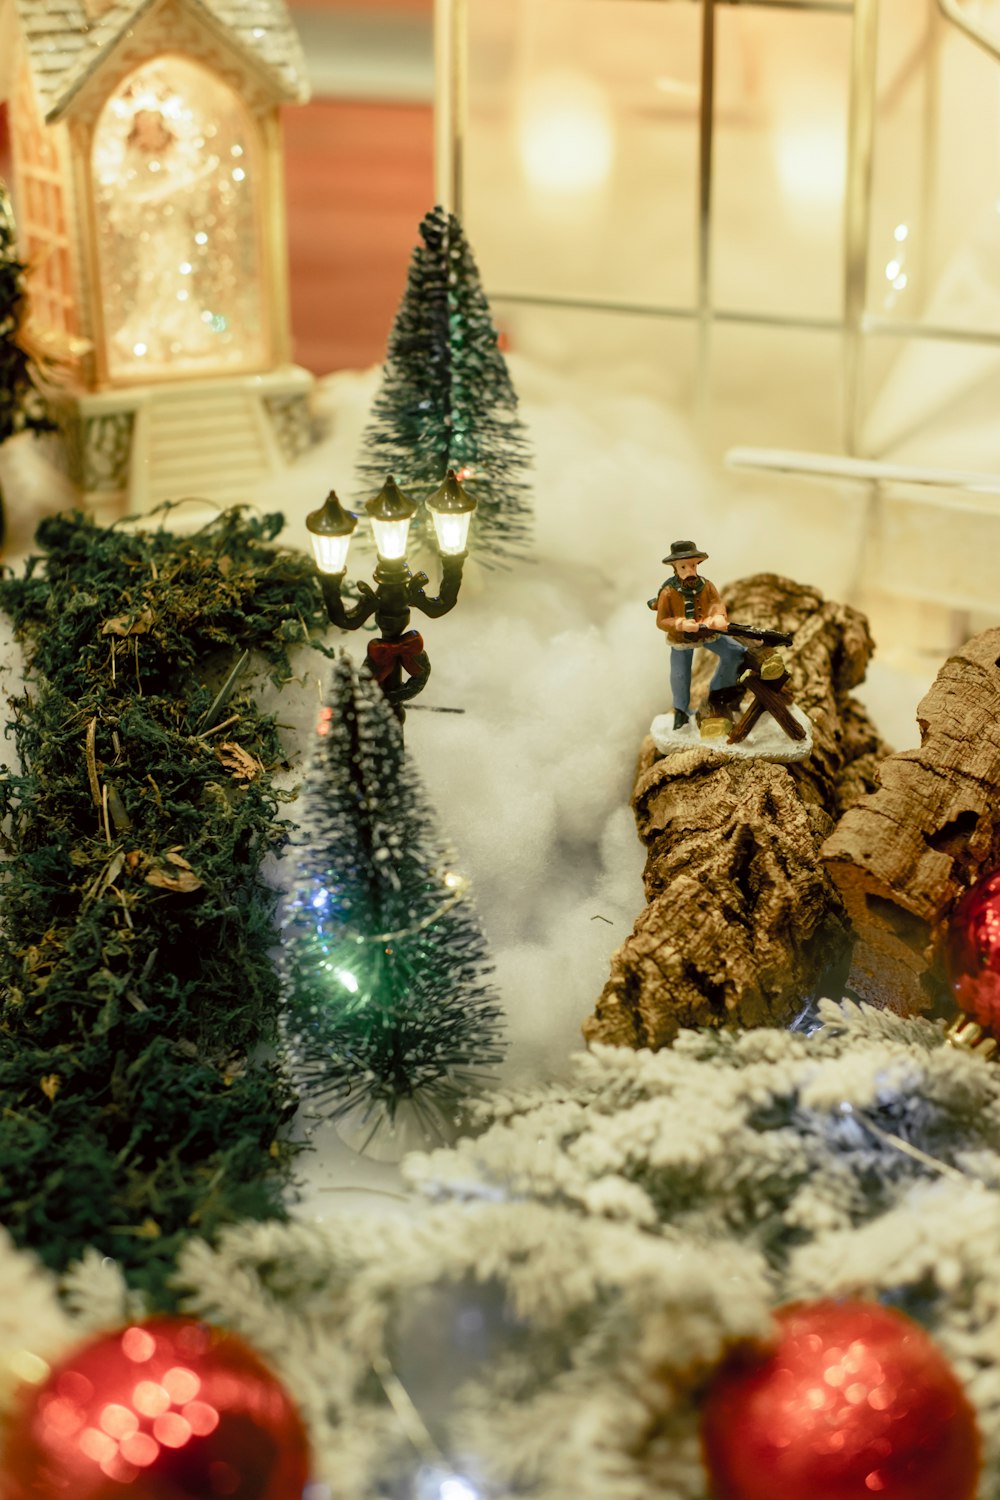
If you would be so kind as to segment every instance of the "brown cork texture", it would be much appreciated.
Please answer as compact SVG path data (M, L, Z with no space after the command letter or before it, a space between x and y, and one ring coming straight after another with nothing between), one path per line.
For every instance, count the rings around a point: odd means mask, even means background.
M838 888L857 936L850 985L864 998L905 1015L928 1009L942 978L935 957L935 928L966 889L1000 865L1000 628L976 636L947 661L917 710L922 747L889 757L881 766L880 787L848 810L821 851L827 870Z
M785 649L795 701L812 719L815 746L807 762L789 765L727 758L705 743L662 757L648 737L642 746L632 801L639 835L649 851L644 875L647 903L628 939L613 957L609 981L583 1029L587 1041L656 1048L669 1044L681 1026L788 1024L825 970L846 956L848 928L841 900L818 855L844 808L876 785L876 767L887 751L851 690L862 680L874 647L863 615L847 606L825 601L819 591L773 575L756 575L722 590L732 620L792 632L795 644ZM712 658L696 667L703 677L712 673Z

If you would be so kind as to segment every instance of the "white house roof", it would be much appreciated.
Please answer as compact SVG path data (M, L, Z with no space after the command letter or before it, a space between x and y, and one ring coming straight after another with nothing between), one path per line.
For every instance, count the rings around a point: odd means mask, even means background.
M48 117L56 115L122 35L160 0L112 0L100 15L89 11L84 0L12 0L20 22L43 112ZM200 13L213 29L225 31L239 50L270 77L279 99L302 102L309 95L300 43L283 0L181 0L195 14Z

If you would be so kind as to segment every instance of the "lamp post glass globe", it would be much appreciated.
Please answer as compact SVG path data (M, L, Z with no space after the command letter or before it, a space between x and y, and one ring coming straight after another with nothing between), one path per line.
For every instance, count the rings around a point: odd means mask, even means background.
M372 526L378 555L389 562L405 558L410 524L410 518L398 520L377 520L372 517Z
M307 516L306 523L318 569L324 574L336 574L346 571L347 556L353 532L357 524L357 517L342 508L335 492L331 490L323 506Z
M405 557L409 527L417 508L415 503L397 487L394 479L390 476L377 496L366 504L366 509L371 522L378 554L384 561L402 561Z
M351 538L348 534L340 537L319 536L315 535L311 538L316 564L321 572L331 574L342 572L346 570L347 556Z
M476 508L476 501L462 486L454 471L450 469L445 480L438 490L427 502L427 507L432 517L440 553L444 556L461 556L466 552L470 523Z
M443 556L463 554L467 549L468 534L471 520L471 512L452 514L431 510L439 551Z

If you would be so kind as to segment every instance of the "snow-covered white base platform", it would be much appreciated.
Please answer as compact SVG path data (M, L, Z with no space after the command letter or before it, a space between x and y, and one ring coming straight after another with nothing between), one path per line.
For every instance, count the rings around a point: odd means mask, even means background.
M812 725L807 715L798 706L790 705L790 713L807 732L803 740L792 740L769 713L764 713L744 740L731 745L723 735L702 738L693 718L680 729L673 730L673 712L656 716L650 725L650 734L657 749L665 755L689 749L696 744L730 758L759 759L784 763L801 761L807 758L813 747Z

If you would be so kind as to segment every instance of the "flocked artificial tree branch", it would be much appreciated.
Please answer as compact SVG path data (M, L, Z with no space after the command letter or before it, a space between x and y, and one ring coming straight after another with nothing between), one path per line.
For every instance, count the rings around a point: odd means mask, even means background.
M285 996L282 1023L296 1077L306 1101L318 1114L339 1118L357 1111L364 1136L394 1125L401 1109L411 1109L428 1125L442 1125L502 1055L500 1007L487 977L490 966L481 930L449 847L436 830L433 812L403 746L400 726L374 679L342 655L335 664L328 703L321 712L315 753L304 789L299 834L291 854L295 873L285 909L281 964Z
M704 1400L728 1346L766 1331L773 1308L794 1300L857 1295L902 1310L927 1328L972 1400L984 1453L978 1500L1000 1497L1000 1171L1000 1069L945 1046L939 1026L825 1001L817 1032L682 1033L675 1047L655 1054L603 1047L580 1059L569 1082L491 1101L479 1138L410 1162L407 1174L434 1204L406 1218L353 1212L330 1223L250 1223L225 1230L215 1246L191 1239L182 1251L174 1285L188 1311L241 1333L289 1385L312 1432L316 1479L343 1500L521 1496L533 1500L644 1500L709 1500L699 1429ZM63 1283L72 1324L55 1305L54 1288L0 1236L0 1354L38 1346L50 1358L77 1333L142 1315L116 1267L90 1252ZM0 1418L9 1413L10 1383L0 1381Z
M421 242L413 252L405 291L388 344L382 381L364 439L358 474L362 500L378 492L391 473L403 488L425 500L453 469L477 503L469 548L489 561L524 552L530 533L529 490L525 476L531 458L526 432L517 412L517 399L474 259L458 219L438 206L426 215L420 226Z
M410 1159L408 1175L436 1205L413 1221L357 1216L328 1225L254 1226L228 1232L217 1253L192 1242L182 1257L179 1280L191 1309L239 1329L276 1362L305 1405L317 1444L320 1475L343 1500L447 1493L420 1483L431 1453L468 1486L453 1493L563 1500L568 1490L586 1500L708 1500L698 1429L704 1394L728 1345L766 1329L773 1308L803 1297L862 1296L899 1309L925 1326L960 1378L975 1409L985 1459L979 1500L1000 1496L1000 1169L1000 1069L946 1046L939 1026L824 1001L817 1032L682 1033L674 1049L655 1054L603 1047L578 1061L572 1081L490 1103L487 1131L452 1150ZM419 1450L385 1395L395 1377L410 1394L426 1434Z

